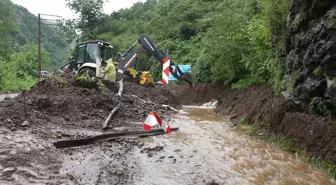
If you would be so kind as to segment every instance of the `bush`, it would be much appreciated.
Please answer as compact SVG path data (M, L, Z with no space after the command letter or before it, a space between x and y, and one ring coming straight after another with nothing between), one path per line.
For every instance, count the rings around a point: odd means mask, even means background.
M323 101L321 97L316 97L312 98L310 102L308 107L310 112L314 114L315 114L323 116L331 116L331 112L327 107L325 103Z

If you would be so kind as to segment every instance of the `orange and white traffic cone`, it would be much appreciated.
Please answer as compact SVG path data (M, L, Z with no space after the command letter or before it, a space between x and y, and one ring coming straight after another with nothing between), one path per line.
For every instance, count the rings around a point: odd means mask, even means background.
M171 129L169 125L165 123L163 123L161 119L157 114L156 112L150 112L149 115L144 123L144 130L148 131L152 129L154 126L159 125L167 134L171 133Z

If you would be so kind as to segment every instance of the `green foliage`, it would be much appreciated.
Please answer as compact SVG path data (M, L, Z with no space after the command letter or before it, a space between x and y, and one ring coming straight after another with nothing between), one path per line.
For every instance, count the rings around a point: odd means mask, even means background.
M297 72L294 72L290 74L285 75L286 87L287 91L291 96L294 92L294 89L298 76L299 71L295 71Z
M281 134L277 135L274 135L269 137L268 140L271 142L277 147L282 150L284 150L292 153L296 152L296 149L294 144L292 140L283 135L279 135Z
M323 101L321 97L315 97L313 98L312 98L309 104L308 108L311 113L320 115L325 116L331 116L331 112Z
M283 77L284 65L281 60L277 57L273 57L268 60L272 60L268 62L269 66L270 73L271 75L269 81L272 86L274 90L275 96L279 96L281 92L281 86Z
M100 10L104 0L91 0L87 1L75 0L67 0L70 8L81 15L79 22L84 24L74 26L81 31L81 39L101 39L113 43L116 53L123 53L142 33L150 36L159 49L170 50L169 56L178 64L192 64L192 71L197 82L233 83L233 87L246 87L254 84L268 82L274 86L276 91L279 95L283 68L281 64L283 59L282 54L285 48L286 17L288 12L288 0L276 0L276 2L263 0L253 0L249 1L243 0L211 1L199 0L148 0L143 3L137 3L129 9L123 9L110 15L102 16ZM137 70L150 70L155 80L159 80L161 76L162 64L146 54L138 61ZM91 20L85 19L89 13L93 13ZM92 20L95 20L92 25L84 25ZM94 24L96 28L90 28ZM87 10L91 10L88 14Z
M88 71L86 71L77 75L75 81L75 85L78 86L90 89L95 89L100 92L102 92L104 86L101 80L90 76Z
M0 3L0 58L2 57L7 60L12 52L12 43L11 32L16 32L17 30L17 26L13 18L13 11L14 7L10 0L1 0Z
M48 53L51 62L47 65L43 65L42 68L43 70L52 71L57 68L60 67L69 60L70 55L69 48L69 44L61 37L61 33L59 28L56 26L41 25L41 36L42 44ZM33 43L37 44L38 37L37 32L37 17L29 12L26 8L18 5L14 5L13 8L12 17L14 17L14 21L18 28L16 32L11 32L11 42L10 46L12 47L12 39L18 48L15 47L15 51L17 48L20 52L23 46L28 44Z
M65 24L63 28L65 33L67 34L70 39L75 37L74 34L76 30L81 32L81 39L88 40L94 38L96 38L102 26L103 28L104 26L104 18L105 16L103 12L103 7L105 0L66 0L67 4L67 6L77 14L79 14L79 18L76 20L70 20Z
M334 164L330 161L325 160L320 158L312 157L314 158L309 158L308 161L312 164L319 169L325 170L333 179L336 179L336 165Z
M0 3L0 69L0 90L14 90L29 89L36 81L38 60L37 53L37 17L29 12L27 9L21 6L15 5L9 0L1 0ZM68 45L60 36L60 31L56 28L44 25L41 29L42 43L42 70L51 70L64 64L69 56Z
M0 67L1 71L0 76L0 90L19 90L28 89L36 83L38 74L37 69L37 63L38 59L37 50L37 44L30 44L22 47L22 51L17 53L13 53L8 61L0 61ZM47 53L43 47L42 50L42 63L46 65L49 63L49 59Z
M290 0L276 0L272 1L266 0L261 0L261 3L263 7L265 14L267 18L268 24L271 30L272 38L272 45L274 50L274 54L279 57L284 57L286 52L286 48L287 26L287 19L290 2Z
M323 73L321 65L318 66L318 67L314 69L313 74L315 77L318 77L323 75Z
M261 83L266 82L261 77L257 76L252 76L248 78L241 79L237 82L232 84L231 87L234 88L246 88L252 85Z
M240 119L237 125L237 128L242 131L246 132L247 134L252 135L258 130L257 126L250 121L250 120L246 118L241 118L243 119Z

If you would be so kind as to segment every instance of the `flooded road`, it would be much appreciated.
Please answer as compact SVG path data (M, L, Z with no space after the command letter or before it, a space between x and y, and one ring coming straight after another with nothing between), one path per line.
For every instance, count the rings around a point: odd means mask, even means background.
M138 162L140 173L135 174L133 178L134 184L150 185L159 184L204 184L214 182L221 184L258 184L290 185L295 184L310 185L314 184L319 185L334 185L336 183L329 178L327 174L318 170L314 169L308 164L285 152L281 151L266 143L237 132L234 128L230 126L229 122L225 117L221 117L217 115L210 109L190 107L185 107L183 112L177 115L172 120L172 127L180 127L179 131L169 135L140 139L145 143L145 147L154 148L162 145L162 150L137 151L134 155L133 160Z
M79 128L74 125L64 125L46 124L39 127L25 127L20 130L12 130L0 126L0 185L34 184L47 184L56 185L60 184L117 185L121 184L148 185L190 185L197 184L203 185L213 182L220 184L261 184L288 185L297 184L336 185L324 172L314 169L306 163L301 161L294 156L281 151L266 143L252 138L237 131L230 124L227 118L219 116L210 108L185 107L183 111L171 117L170 124L174 127L180 127L179 131L175 132L170 135L161 135L143 138L126 138L100 142L87 146L58 150L51 144L59 139L80 138L100 134L101 130L86 128ZM126 124L124 130L142 126L142 122Z

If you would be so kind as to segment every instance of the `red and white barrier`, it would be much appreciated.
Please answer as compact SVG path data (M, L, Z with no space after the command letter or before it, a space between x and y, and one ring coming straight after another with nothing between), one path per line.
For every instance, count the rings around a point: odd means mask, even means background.
M169 134L171 133L171 129L169 125L165 123L163 123L161 119L157 114L156 112L150 112L149 115L144 123L144 130L148 131L152 129L154 126L159 125L161 129L162 128L167 134Z
M168 58L164 58L163 61L163 67L162 80L162 84L167 85L169 81L170 64L170 59Z

